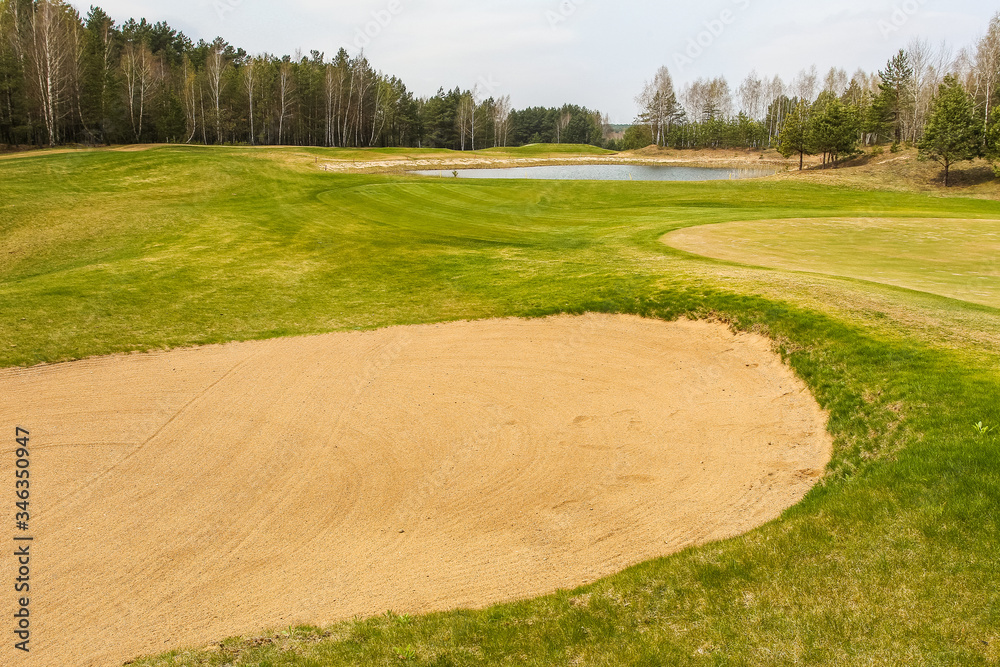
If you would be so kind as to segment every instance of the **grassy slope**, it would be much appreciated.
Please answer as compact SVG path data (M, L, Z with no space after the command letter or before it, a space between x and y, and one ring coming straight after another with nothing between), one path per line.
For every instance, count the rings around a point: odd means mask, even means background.
M869 153L853 158L837 169L824 169L818 166L800 176L815 182L834 180L860 187L928 192L967 197L971 196L995 199L1000 198L994 170L989 162L979 159L974 161L958 163L952 166L951 187L943 188L944 169L942 165L932 160L919 160L918 150L910 148L896 153L886 152L880 155Z
M850 663L987 664L1000 658L1000 580L994 548L1000 541L1000 480L996 437L975 435L972 422L1000 423L997 346L983 346L998 326L996 310L868 283L756 269L690 257L657 242L674 227L725 221L826 215L995 217L996 203L766 181L704 184L436 181L384 176L334 176L287 164L280 152L167 148L140 153L85 153L26 158L0 163L0 313L0 367L111 352L446 319L598 310L664 317L709 313L773 335L831 415L837 446L829 480L783 518L748 535L639 566L580 590L480 611L462 611L413 619L390 616L347 623L324 630L300 628L252 642L231 641L215 652L170 654L139 664L398 664L401 658L417 664L713 664Z

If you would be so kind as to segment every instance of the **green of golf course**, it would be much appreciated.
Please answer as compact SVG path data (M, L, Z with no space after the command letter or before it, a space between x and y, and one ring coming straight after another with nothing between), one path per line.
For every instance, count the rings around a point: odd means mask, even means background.
M839 275L892 285L994 307L1000 306L1000 220L921 219L830 219L814 218L728 223L687 229L669 234L664 240L668 245L715 258L792 270Z

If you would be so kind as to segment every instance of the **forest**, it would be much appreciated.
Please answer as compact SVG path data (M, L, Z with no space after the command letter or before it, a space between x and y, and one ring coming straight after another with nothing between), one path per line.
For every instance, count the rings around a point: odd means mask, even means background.
M442 89L431 98L416 98L402 80L375 70L364 54L352 55L342 48L332 59L317 51L293 56L252 55L220 38L196 43L164 22L131 19L120 24L97 6L82 17L70 4L56 0L0 0L0 145L116 144L170 142L179 143L361 147L386 146L450 148L462 150L540 142L601 144L605 119L593 111L569 104L557 109L512 110L509 97L485 98L478 90Z
M946 176L953 163L983 156L994 161L1000 159L1000 109L997 105L997 87L1000 80L1000 12L990 22L986 33L974 46L955 53L945 43L937 47L917 38L890 58L883 69L871 74L859 69L851 77L841 68L833 68L821 78L815 66L801 71L788 85L779 78L762 78L752 71L734 92L724 77L697 80L676 91L668 69L662 66L636 99L642 112L615 147L628 150L654 145L676 148L775 148L787 156L798 155L801 169L804 155L822 155L824 164L836 165L840 159L859 153L863 148L890 146L894 152L904 145L919 147L922 156L943 163Z
M676 90L668 68L660 68L635 99L641 112L625 134L615 132L604 113L576 105L514 109L509 96L487 96L477 88L441 88L433 97L417 97L400 78L378 71L362 53L354 55L341 48L332 58L318 51L290 55L252 54L222 39L195 41L164 23L131 18L121 24L97 6L84 16L63 0L0 0L0 146L50 146L69 144L188 143L242 145L299 145L341 147L426 147L471 150L538 143L583 143L623 151L654 145L676 148L776 148L786 155L822 154L831 164L868 146L922 145L929 156L946 161L993 155L1000 135L1000 115L995 111L1000 80L1000 14L994 17L979 40L958 52L917 39L890 57L884 69L872 73L834 68L822 76L815 66L803 70L789 82L752 73L735 88L723 77L695 80Z

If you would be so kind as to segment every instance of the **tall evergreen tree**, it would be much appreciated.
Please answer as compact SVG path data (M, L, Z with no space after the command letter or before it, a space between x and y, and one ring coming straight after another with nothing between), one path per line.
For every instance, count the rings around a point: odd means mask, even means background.
M808 141L815 151L820 152L829 157L835 168L840 157L855 152L858 139L856 119L847 106L829 92L823 92L814 107L814 111L810 124Z
M949 186L950 167L955 163L974 159L980 155L982 150L982 124L976 115L974 101L961 84L953 76L948 76L940 86L939 91L933 103L931 114L922 139L919 144L920 155L922 159L932 159L942 164L945 171L945 187Z
M1000 162L1000 108L996 108L991 113L988 121L984 146L985 146L984 153L994 166L995 173L1000 177L1000 168L997 163Z
M914 71L906 51L902 49L888 62L885 70L879 71L880 83L880 99L875 109L882 115L881 120L889 130L897 143L901 142L903 138L905 115L910 108L912 97L909 92L913 82Z
M110 16L98 7L92 7L85 22L82 40L81 66L80 107L81 122L90 139L110 143L111 116L115 112L118 87L116 63L120 62L120 48L121 36Z
M779 144L778 149L781 154L787 158L796 153L800 156L800 172L804 167L804 154L812 154L810 142L810 104L804 100L800 100L792 113L788 115L780 132L778 139Z

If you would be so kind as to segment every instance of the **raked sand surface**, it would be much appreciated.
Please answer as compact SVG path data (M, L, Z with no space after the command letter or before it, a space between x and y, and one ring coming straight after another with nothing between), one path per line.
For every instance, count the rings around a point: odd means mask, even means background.
M671 323L619 315L448 323L120 356L0 372L0 473L6 541L12 545L15 425L31 432L31 654L14 652L9 629L0 651L0 665L116 665L137 656L298 623L326 624L354 616L477 607L578 586L683 547L739 534L779 516L817 483L832 453L824 412L761 336L733 334L722 324L684 321ZM6 555L0 611L10 627L15 600L10 587L15 560Z

